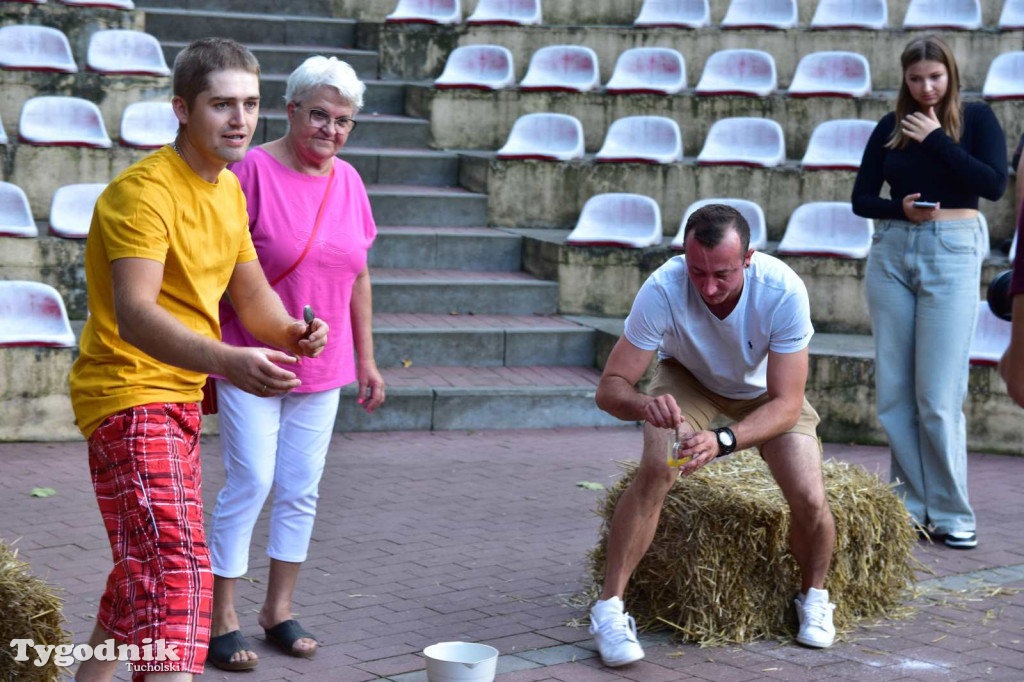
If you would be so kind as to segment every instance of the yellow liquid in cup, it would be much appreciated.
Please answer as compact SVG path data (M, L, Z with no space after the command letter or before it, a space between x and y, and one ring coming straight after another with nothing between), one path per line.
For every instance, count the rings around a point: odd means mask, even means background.
M670 451L667 458L667 464L671 467L680 467L689 462L692 458L692 456L685 456L681 458L676 457L681 446L679 442L675 442Z

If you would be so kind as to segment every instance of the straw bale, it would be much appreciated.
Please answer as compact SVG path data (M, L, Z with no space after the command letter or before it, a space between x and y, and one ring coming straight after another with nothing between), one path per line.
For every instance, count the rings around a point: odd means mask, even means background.
M52 655L44 666L38 667L34 664L34 652L28 652L32 660L20 662L14 660L15 650L8 646L13 639L31 638L36 645L51 645L70 644L71 637L63 628L62 600L56 595L56 590L30 573L28 564L17 558L17 552L0 540L0 638L0 680L39 681L58 680L64 671L54 664Z
M796 632L796 615L791 603L800 586L799 569L789 550L789 509L769 470L755 450L748 450L706 466L691 476L677 480L667 497L654 541L632 577L624 601L641 629L672 628L680 638L706 645L747 642L763 638L788 636ZM827 495L836 524L837 540L826 587L837 606L834 616L838 630L848 630L861 618L889 616L910 594L919 564L912 554L917 541L910 517L890 486L858 466L829 459L823 466ZM603 578L607 534L615 504L636 473L636 462L621 463L626 474L607 494L597 511L604 520L599 544L590 554L591 576L599 584Z

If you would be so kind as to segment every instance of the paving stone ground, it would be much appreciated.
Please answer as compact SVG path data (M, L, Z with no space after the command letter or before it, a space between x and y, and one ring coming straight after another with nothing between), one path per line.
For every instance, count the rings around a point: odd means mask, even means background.
M277 680L426 680L420 651L430 643L451 640L483 641L501 650L498 682L571 682L701 680L716 682L790 681L1024 680L1024 513L1024 458L972 454L969 463L971 497L978 511L980 548L969 552L921 544L917 554L934 573L922 576L929 588L969 589L967 594L946 591L947 600L921 600L914 618L865 624L828 651L810 651L787 642L767 641L743 646L705 649L672 643L662 634L646 635L647 660L615 671L602 667L593 653L583 610L565 605L566 597L581 591L587 551L597 542L596 493L575 485L582 480L610 482L617 476L616 460L637 457L641 434L635 427L618 428L475 432L419 432L337 435L331 446L311 553L300 580L295 605L298 616L324 643L314 660L289 658L268 647L255 620L267 574L265 514L256 529L248 582L241 584L239 603L244 632L262 659L256 672L228 674L210 667L202 679L250 682ZM88 638L109 564L109 549L89 480L86 451L83 443L0 444L0 539L13 540L36 574L65 591L68 626L79 644ZM884 448L827 445L826 455L858 463L885 476L888 454ZM207 514L224 477L217 438L203 440ZM28 492L37 485L56 488L55 497L33 499Z

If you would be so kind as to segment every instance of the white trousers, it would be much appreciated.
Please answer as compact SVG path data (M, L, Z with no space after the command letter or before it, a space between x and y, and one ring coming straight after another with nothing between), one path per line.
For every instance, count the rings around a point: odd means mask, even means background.
M221 438L226 481L217 498L208 539L213 573L218 577L235 578L246 574L252 532L270 490L274 489L267 554L273 559L289 562L305 562L314 523L318 492L339 403L340 389L309 393L292 393L277 397L260 397L249 394L222 380L217 380L217 390Z

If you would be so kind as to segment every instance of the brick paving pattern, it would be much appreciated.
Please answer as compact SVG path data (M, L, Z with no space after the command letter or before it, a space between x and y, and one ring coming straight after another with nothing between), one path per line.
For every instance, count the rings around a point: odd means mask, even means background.
M335 436L323 483L313 545L299 584L295 608L304 625L319 636L323 647L312 661L284 656L267 646L255 619L267 573L265 515L255 533L249 582L239 585L239 607L244 632L262 659L256 672L230 674L209 667L202 679L258 681L280 680L425 681L422 647L435 642L460 639L487 642L501 650L498 682L569 682L701 680L715 682L802 681L1024 680L1024 594L1012 588L1024 588L1024 535L1020 531L1024 458L973 454L970 459L970 484L980 523L980 548L965 553L921 543L919 557L935 574L922 576L932 593L953 595L944 600L918 600L920 611L911 619L867 623L826 651L805 650L788 642L765 641L743 646L701 649L672 643L662 634L646 635L647 659L617 670L604 669L594 655L582 610L565 605L566 596L580 592L587 552L595 544L599 520L593 511L598 494L575 485L582 480L609 482L618 475L615 460L637 457L641 432L628 428L525 431L358 434ZM65 613L76 642L86 641L111 558L89 481L84 443L0 444L0 537L13 541L39 576L66 591ZM826 453L884 473L888 454L880 448L827 445ZM205 496L208 512L223 478L217 438L205 439ZM56 497L33 499L28 492L37 485L57 488ZM971 599L938 591L942 587L972 589ZM980 588L996 585L1009 588L1004 595Z

